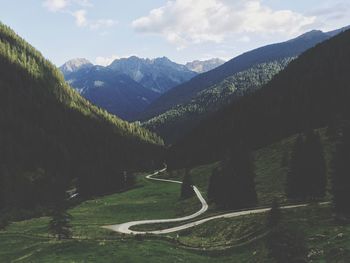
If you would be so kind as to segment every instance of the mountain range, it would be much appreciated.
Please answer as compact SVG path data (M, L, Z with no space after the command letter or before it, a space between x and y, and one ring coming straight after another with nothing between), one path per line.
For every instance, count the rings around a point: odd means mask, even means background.
M221 59L217 58L212 58L214 59L205 60L203 61L197 60L190 62L186 63L185 66L190 70L199 73L204 73L218 67L225 63L225 61Z
M93 65L91 62L84 58L76 58L78 59L73 59L67 62L60 67L61 72L66 76L75 72L82 69L85 69L93 67Z
M126 120L130 120L135 118L155 99L159 96L158 93L146 88L125 74L113 70L108 67L96 66L91 64L87 64L78 70L64 74L65 78L70 85L84 97L94 104L106 110L110 113L114 114ZM66 63L61 69L65 67Z
M329 32L324 32L317 30L310 31L298 37L285 42L265 46L245 53L208 72L201 74L182 84L172 89L155 100L140 116L140 120L148 120L169 110L178 105L188 103L197 96L197 94L224 80L226 78L248 69L257 64L266 63L283 59L296 57L305 51L347 29L347 27Z
M113 70L127 75L134 80L146 88L151 90L157 93L162 94L174 87L182 83L187 81L197 75L194 71L190 71L186 66L178 64L172 61L165 57L158 58L152 59L145 59L132 56L133 57L117 59L113 62L107 67Z
M344 31L346 29L329 33L314 31L284 44L290 47L294 43L303 42L312 43L316 39L330 38L336 32L335 36L319 44L303 53L270 81L259 90L232 103L227 107L217 112L199 124L170 149L168 163L174 166L185 162L189 165L204 163L222 159L229 149L243 143L254 150L296 133L326 126L338 118L350 120L350 110L349 106L350 94L349 84L350 80L349 70L350 52L350 30ZM280 50L279 54L285 53ZM298 49L291 50L300 50L300 44ZM289 50L287 54L292 54Z
M78 91L83 96L96 105L126 120L134 120L149 104L163 93L176 86L194 77L197 73L189 70L183 65L178 64L171 61L165 57L153 59L144 59L133 56L128 58L117 59L110 65L105 67L94 65L87 60L82 58L70 60L60 67L60 69L68 83Z
M283 59L255 65L248 69L237 73L231 76L226 78L220 82L201 91L189 102L177 105L163 113L148 120L142 123L142 126L160 135L167 144L173 144L183 136L199 124L202 120L241 97L253 92L260 88L274 77L278 73L286 67L294 58L285 58Z

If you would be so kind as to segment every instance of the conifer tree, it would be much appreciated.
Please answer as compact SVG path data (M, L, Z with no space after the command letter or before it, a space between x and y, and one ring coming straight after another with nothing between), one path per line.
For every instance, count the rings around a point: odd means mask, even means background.
M350 197L350 126L348 126L343 129L342 137L336 148L336 153L334 163L334 171L332 183L333 183L332 191L333 193L333 201L335 210L337 214L345 216L350 216L350 207L349 203Z
M7 218L6 215L0 215L0 230L5 229L8 225L9 223Z
M304 195L309 198L314 199L321 198L325 196L327 180L326 173L326 165L324 157L322 145L319 134L313 131L307 133L304 145L304 155L305 157L303 170L305 175L304 180L306 187Z
M309 131L304 139L301 133L296 140L291 157L290 165L287 177L286 191L288 198L297 200L316 199L324 197L326 189L327 178L326 175L326 166L321 142L319 134L313 131Z
M215 202L220 207L224 209L239 209L254 206L257 202L257 196L255 188L253 163L250 152L246 148L241 145L238 145L228 154L222 164L222 168L214 170L209 183L208 192L209 198Z
M208 186L207 195L209 200L213 201L217 200L218 196L219 189L218 185L220 178L220 172L219 168L214 168L210 177Z
M303 176L302 169L304 160L302 159L304 158L303 153L303 138L301 134L297 137L297 138L295 142L291 156L290 165L287 177L286 193L287 193L288 198L295 199L299 198L302 196L303 180Z
M181 198L186 199L187 199L193 196L195 193L194 194L193 184L189 171L190 170L186 168L184 178L181 187Z
M70 220L71 222L71 215L67 212L68 206L68 201L66 191L65 192L62 188L59 190L57 190L58 194L56 195L56 199L53 205L52 217L49 223L49 232L55 236L58 240L70 238L72 234L71 229Z
M57 207L56 207L53 213L51 221L49 223L49 232L55 236L58 240L70 238L72 234L71 229L70 220L71 222L71 215L67 212L65 208L61 206Z
M267 224L268 228L272 228L276 227L280 223L281 217L281 212L279 204L277 200L275 198L272 203L271 209L269 212L267 220Z
M63 180L58 180L54 183L56 183L56 188L54 191L54 197L52 205L52 217L49 223L49 232L55 236L58 240L70 238L72 234L70 222L72 217L67 211L69 206L69 200L68 202L69 195L66 190L67 188L66 182Z

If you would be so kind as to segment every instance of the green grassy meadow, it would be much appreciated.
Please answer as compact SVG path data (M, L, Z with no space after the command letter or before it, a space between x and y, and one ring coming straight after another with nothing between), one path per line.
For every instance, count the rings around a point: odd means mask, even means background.
M170 183L147 180L143 175L138 175L136 187L130 190L86 201L69 210L73 217L72 221L73 239L58 241L48 235L49 218L45 217L12 223L4 230L0 231L0 262L128 262L132 263L145 262L159 263L166 262L188 262L193 263L220 262L270 262L265 242L268 231L266 227L266 214L251 215L228 219L213 220L199 226L166 236L135 236L123 235L101 228L104 225L124 223L133 220L171 218L190 214L200 209L200 202L194 197L188 200L180 200L180 185ZM330 205L320 206L312 205L304 208L283 211L283 223L287 225L295 225L302 229L307 241L308 257L309 262L330 262L345 263L350 262L350 224L340 223L335 220ZM293 136L284 140L254 152L256 177L256 187L260 205L268 205L275 196L282 202L286 201L284 187L287 168L280 165L285 152L290 153L295 137ZM193 180L205 197L211 171L221 163L217 163L196 167L190 171ZM321 132L329 174L331 174L331 159L334 145L325 134L325 129ZM162 177L182 180L184 170L161 174ZM165 226L157 225L138 226L133 229L150 230ZM209 210L203 217L219 213L212 204ZM166 224L166 226L173 226L178 224Z

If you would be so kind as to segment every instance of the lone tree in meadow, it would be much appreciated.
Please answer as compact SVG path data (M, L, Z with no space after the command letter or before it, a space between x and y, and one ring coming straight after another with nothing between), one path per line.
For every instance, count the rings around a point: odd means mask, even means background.
M241 146L237 146L230 152L222 163L222 168L214 170L209 182L208 193L209 198L219 206L224 209L238 209L255 206L257 202L257 196L255 188L253 160L251 155L247 148Z
M71 220L71 215L67 212L65 208L60 206L61 207L56 207L54 211L53 212L51 221L49 223L49 232L53 235L59 240L63 239L67 239L71 237L72 235L70 222Z
M68 198L64 187L62 186L57 188L60 188L57 192L56 198L53 204L52 217L49 223L49 232L53 235L59 240L63 239L67 239L71 237L72 235L70 222L71 222L72 217L67 211L69 202L67 198Z
M313 131L309 131L305 136L299 135L296 140L292 153L290 163L287 179L286 191L288 198L297 200L318 199L325 196L327 180L326 173L326 166L321 142L319 134Z
M350 207L349 203L350 197L350 127L349 125L343 129L343 131L341 139L336 148L336 153L334 161L334 171L332 183L333 183L332 191L333 193L333 201L335 210L337 214L344 216L350 217Z
M304 194L305 190L304 191L305 184L304 186L303 180L304 172L303 174L304 158L305 158L304 153L303 145L304 141L302 135L299 135L296 140L293 149L291 156L290 164L288 172L287 179L286 191L288 198L295 199L304 198Z

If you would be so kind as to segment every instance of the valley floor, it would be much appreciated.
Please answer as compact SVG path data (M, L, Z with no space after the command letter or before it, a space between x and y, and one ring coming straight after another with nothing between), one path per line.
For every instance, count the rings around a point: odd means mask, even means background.
M179 217L191 214L200 209L201 205L196 197L185 201L180 199L180 184L174 184L147 180L144 175L138 175L136 187L128 191L86 201L68 211L73 217L72 221L73 239L58 241L48 235L48 226L49 218L46 217L12 223L4 230L0 231L0 262L128 262L132 263L145 262L189 262L193 263L218 262L271 262L266 243L269 231L266 225L267 213L228 218L223 218L210 221L198 226L175 233L160 236L148 235L144 236L119 234L102 228L101 225L118 224L136 220ZM334 218L331 206L313 204L302 208L282 210L282 223L288 227L297 227L305 236L309 262L330 262L345 263L350 262L350 225L337 222ZM286 170L280 166L281 157L285 148L290 148L295 137L290 138L255 152L256 180L260 205L268 204L275 195L282 203L286 201L283 191L283 187ZM221 164L215 163L191 169L191 174L194 182L205 196L209 177L213 168ZM170 174L163 174L162 177L171 178L182 178L183 170ZM159 228L159 225L135 226L137 230L150 230ZM221 213L211 205L203 217ZM324 139L327 159L333 145ZM172 223L161 227L175 226L180 223Z
M171 262L268 262L265 240L267 230L265 224L267 214L250 215L234 218L213 220L204 224L166 237L121 235L101 228L102 222L124 222L131 219L176 216L192 212L183 208L190 207L192 211L198 209L198 201L194 199L183 203L178 197L179 185L165 184L160 188L157 182L149 182L140 177L138 187L128 192L108 196L85 202L69 211L73 216L73 225L74 239L70 240L58 241L48 236L47 231L48 218L42 218L13 223L4 231L0 231L0 262L162 262L166 261ZM347 262L350 258L350 226L338 225L332 218L332 213L329 206L321 206L313 205L307 207L283 211L285 224L296 224L302 229L307 237L310 257L314 262ZM176 204L167 210L167 204Z

